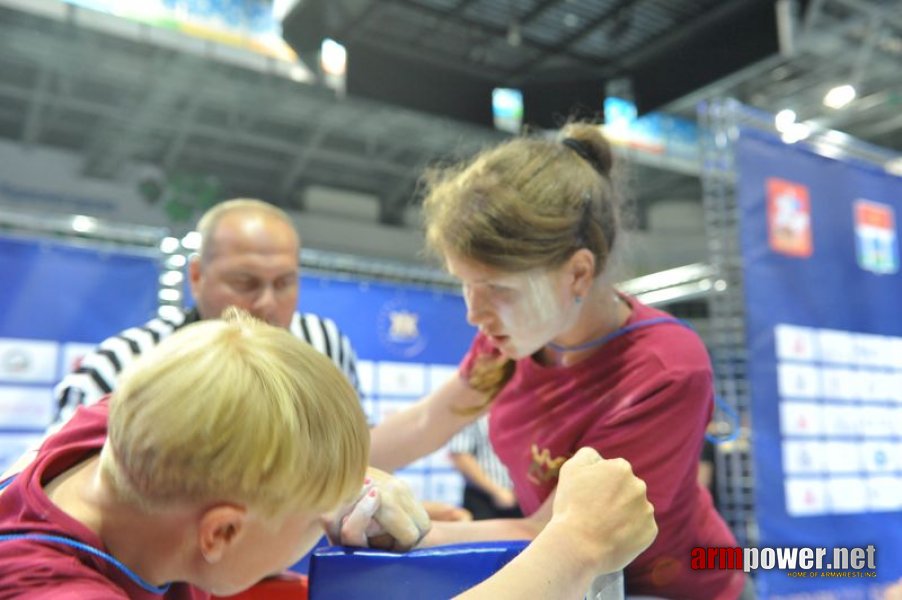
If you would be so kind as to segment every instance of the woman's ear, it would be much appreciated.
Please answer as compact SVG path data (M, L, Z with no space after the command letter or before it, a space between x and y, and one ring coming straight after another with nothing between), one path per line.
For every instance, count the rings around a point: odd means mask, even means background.
M573 253L565 265L565 271L572 295L579 297L585 297L595 281L595 273L596 257L591 251L585 248L581 248Z
M218 504L204 511L200 518L198 529L198 542L199 548L206 562L213 564L220 561L224 555L240 538L244 531L247 517L247 509L242 506L231 504Z

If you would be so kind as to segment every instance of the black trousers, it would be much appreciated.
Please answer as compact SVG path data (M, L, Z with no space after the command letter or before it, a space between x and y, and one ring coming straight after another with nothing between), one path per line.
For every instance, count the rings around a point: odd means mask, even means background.
M496 518L519 518L523 516L521 510L517 507L505 509L496 507L492 500L491 496L479 488L468 484L464 488L463 507L471 512L475 520L491 519Z

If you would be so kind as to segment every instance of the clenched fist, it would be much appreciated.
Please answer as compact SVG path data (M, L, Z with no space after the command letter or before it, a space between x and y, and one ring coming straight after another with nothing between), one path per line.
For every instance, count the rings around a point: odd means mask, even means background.
M645 483L634 475L628 462L622 459L604 460L594 449L582 448L562 466L553 504L553 514L548 527L565 531L572 541L572 548L583 554L583 558L595 565L598 573L614 572L623 568L652 543L657 534L652 505L647 500Z

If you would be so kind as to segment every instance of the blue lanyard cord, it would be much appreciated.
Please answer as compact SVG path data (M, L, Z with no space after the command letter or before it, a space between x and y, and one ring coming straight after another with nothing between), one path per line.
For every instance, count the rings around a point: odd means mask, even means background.
M560 352L574 352L599 347L619 337L638 329L650 326L669 323L679 325L694 330L691 324L684 320L666 316L662 316L639 321L620 328L600 338L575 346L563 346L550 342L545 345L554 350ZM714 399L716 408L720 410L726 415L731 431L727 436L716 436L706 432L704 437L714 444L720 444L737 440L739 433L739 417L736 411L724 401L719 395L715 394Z
M53 535L30 533L16 534L0 535L0 541L31 540L41 542L57 543L75 548L105 560L119 569L136 584L149 593L163 595L169 590L170 584L158 587L148 583L121 562L112 556L89 545L65 537Z
M735 409L724 401L716 392L714 397L715 403L715 408L720 410L726 415L726 420L730 425L730 432L724 436L711 434L707 432L705 434L706 439L713 444L717 445L735 441L739 436L740 431L739 420L739 416Z
M1 482L0 483L0 491L2 491L7 487L13 482L15 478L15 474L10 476L6 479Z
M595 339L576 346L563 346L550 342L546 344L549 348L559 352L574 352L599 347L621 336L638 329L654 325L666 323L672 323L691 328L689 324L684 321L671 317L654 317L654 318L638 321L620 328L600 338Z

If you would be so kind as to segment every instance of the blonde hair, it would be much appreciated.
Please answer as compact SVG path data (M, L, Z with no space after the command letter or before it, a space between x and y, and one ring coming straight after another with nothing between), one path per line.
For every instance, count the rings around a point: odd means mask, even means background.
M218 224L227 215L240 213L246 215L254 214L263 215L285 223L291 228L300 243L294 223L288 213L276 206L258 199L242 198L237 198L218 203L206 211L198 221L196 228L201 237L201 243L198 255L202 261L208 260L215 248L214 241Z
M223 500L249 504L276 515L290 509L318 512L328 511L360 488L368 460L369 432L355 391L331 361L285 330L258 321L233 307L225 312L224 320L206 320L184 327L155 347L126 370L110 404L109 435L100 460L105 477L119 497L151 512L174 502L200 503Z
M586 248L595 255L595 274L600 276L608 263L619 230L619 200L611 175L613 160L611 147L597 126L576 121L563 128L556 139L519 137L483 152L464 164L427 174L423 209L427 246L441 256L450 254L509 272L521 272L533 269L551 269L561 266L579 249ZM469 385L488 394L488 403L503 387L514 373L513 361L486 358L474 364Z

